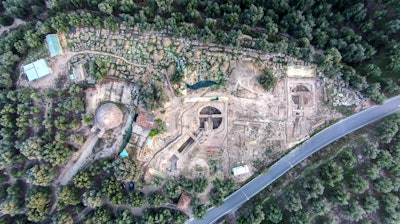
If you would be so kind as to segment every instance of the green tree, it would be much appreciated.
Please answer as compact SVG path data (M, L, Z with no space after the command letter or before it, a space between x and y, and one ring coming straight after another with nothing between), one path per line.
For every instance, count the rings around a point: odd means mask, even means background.
M333 187L336 183L341 181L343 178L343 168L339 166L334 162L329 162L328 164L321 166L319 173L321 178L328 186Z
M364 209L366 213L370 213L374 212L379 208L379 204L378 200L377 200L372 196L367 196L364 200L363 209Z
M260 205L253 205L249 208L248 208L244 216L239 217L238 222L239 223L250 223L259 224L265 219L265 215L262 209L262 206Z
M83 116L82 114L82 119L81 121L84 126L88 126L92 125L94 120L93 115L94 114L84 114Z
M167 123L158 118L154 120L153 130L152 128L151 132L150 130L149 137L153 137L160 134L165 133L163 132L167 131Z
M378 156L375 161L377 166L380 168L386 168L388 169L393 166L394 162L392 155L388 151L384 150L382 150L378 155Z
M134 217L130 212L129 210L121 210L123 211L118 211L116 215L116 219L113 220L113 223L120 224L131 223L135 223L137 222Z
M239 15L236 13L224 13L223 18L223 22L224 26L231 28L237 24L238 24L239 20Z
M263 71L262 75L258 78L259 83L261 84L264 89L264 90L268 91L272 89L276 84L277 80L276 76L272 73L272 71L267 68L266 67Z
M55 169L48 164L44 163L40 163L42 164L37 164L35 165L31 168L26 171L26 179L29 183L40 186L47 186L51 184L55 179L56 177L56 173Z
M27 207L28 220L35 222L41 222L48 218L48 213L50 212L51 204L51 192L49 188L43 187L38 187L34 186L36 187L31 188L29 192L28 191L26 207Z
M137 191L134 192L130 194L128 202L131 207L138 208L142 207L146 202L144 197L143 194Z
M172 6L173 0L156 0L156 3L158 7L159 12L162 14L167 14L171 12L172 10Z
M374 180L378 178L380 174L381 169L375 164L367 164L367 165L363 167L363 172L365 176L372 180Z
M43 159L43 150L42 148L44 143L42 139L40 138L34 137L30 137L32 138L29 138L21 144L20 151L24 156L31 160L39 160Z
M311 199L310 201L310 205L311 211L319 215L325 215L329 213L330 209L330 207L328 201L323 197L324 198L319 198Z
M286 191L283 196L282 201L284 205L284 208L289 211L292 212L298 211L302 209L302 206L301 199L298 193L297 194L294 190L290 189L291 190Z
M138 164L133 160L129 158L121 158L119 159L114 161L112 165L113 165L114 169L114 175L118 181L134 181L138 180L141 174L141 168L139 164Z
M111 209L105 206L97 208L96 208L92 214L88 216L88 220L87 218L88 223L108 223L112 221L113 219L113 214Z
M292 212L289 218L290 223L297 224L310 224L311 222L311 217L308 213L301 211L297 211L293 213Z
M159 177L155 177L154 180L153 178L151 184L156 187L161 187L163 183L163 179Z
M386 193L388 194L382 194L381 201L382 209L384 210L386 214L390 215L397 214L398 209L399 197L391 193Z
M350 179L349 184L350 189L355 192L355 193L360 194L364 193L369 187L369 183L360 176L358 174L354 174Z
M41 41L40 35L32 30L28 30L25 34L25 36L24 37L29 47L34 48L39 46L41 42L40 39Z
M193 207L193 214L196 219L203 219L207 211L207 207L205 205L201 204L195 207Z
M304 198L307 200L314 198L317 198L324 193L324 187L320 180L316 177L309 176L304 178L300 181L301 188L302 190L301 192Z
M199 177L194 179L194 191L197 193L202 193L207 189L208 185L208 179L207 179L204 177Z
M329 201L336 205L347 205L350 198L350 194L342 187L340 187L338 186L329 191Z
M178 180L178 182L181 188L183 188L185 191L190 192L193 190L193 181L185 177L180 177Z
M74 176L72 180L76 187L81 188L87 188L89 189L92 185L93 187L94 181L93 177L91 174L88 170L84 170L80 171Z
M243 15L243 19L244 23L251 26L255 26L263 18L264 14L263 7L258 7L252 4L253 5L250 5L248 9L245 9L242 15Z
M69 160L72 155L72 150L66 146L67 145L62 143L64 142L52 142L54 143L49 143L44 146L42 150L43 150L45 154L43 160L50 163L54 166L59 165L63 165ZM59 133L57 133L56 138L59 137Z
M118 193L121 193L121 189L120 188L121 182L116 180L117 179L113 176L112 176L103 180L102 185L101 192L102 190L103 195L105 195L110 199L112 199L115 195L117 200L121 195Z
M30 15L30 11L29 10L30 8L29 1L11 0L5 0L7 1L3 1L3 6L5 9L8 15L11 15L15 17L16 18L24 19Z
M342 56L340 52L335 48L331 48L327 50L326 49L324 56L320 57L319 60L319 69L327 76L331 78L340 78L341 74L341 70L343 66L340 63L342 59Z
M270 221L272 223L280 223L283 218L282 212L279 207L271 203L266 209L265 216L266 214L266 220Z
M393 185L391 179L387 177L383 176L381 176L375 180L374 187L376 191L384 193L388 193L392 191L393 189Z
M8 214L13 216L17 214L23 214L24 212L24 201L15 197L8 197L0 204L0 208L3 214Z
M9 26L13 24L14 20L14 18L6 14L2 13L0 16L0 24L4 26Z
M128 200L127 194L125 192L121 191L118 191L113 194L108 195L109 198L109 202L113 204L114 205L118 206L122 206L126 204Z
M59 212L52 216L52 224L73 224L73 218L71 214L67 213L65 211L63 212Z
M215 207L218 207L222 205L224 200L224 196L219 192L216 192L211 195L210 204Z
M88 190L83 194L82 201L83 204L88 207L95 208L100 207L103 203L103 198L102 193L96 190Z
M171 82L175 84L178 84L182 82L184 77L184 71L180 69L176 69L174 73L171 76Z
M103 3L99 3L98 6L99 10L104 13L108 15L112 15L113 11L113 6L109 4L106 2L101 2Z
M369 159L376 159L376 158L380 151L375 144L372 143L368 141L367 141L363 143L360 148L364 156Z
M366 17L367 9L368 8L365 8L364 4L360 2L350 6L350 7L345 8L343 12L344 15L348 21L352 21L356 23L358 23L362 21Z
M243 33L239 30L237 31L235 30L231 30L225 38L224 41L226 45L233 47L239 47L240 45L240 37L242 34Z
M162 205L166 202L166 200L163 194L159 192L155 192L151 193L148 197L147 200L150 206L154 207L158 207Z
M353 154L351 150L352 149L346 148L340 153L339 158L340 162L342 163L344 167L348 168L352 168L354 165L356 161L356 159Z
M102 59L96 59L91 62L90 71L90 76L96 80L98 82L99 82L108 74L107 61Z
M170 198L177 198L179 197L181 193L181 189L179 185L174 181L172 180L168 180L165 184L163 188L165 195Z
M380 142L385 143L390 143L392 139L396 134L399 131L397 117L393 116L387 118L382 122L380 122L376 130L377 130L377 135L379 139Z
M155 110L163 106L164 103L168 100L168 96L167 96L161 83L157 82L145 83L141 81L138 81L137 84L140 91L139 99L145 108L149 110Z
M68 205L74 205L72 206L78 205L81 201L81 195L79 189L73 186L62 186L58 193L58 202L59 202L61 207L67 206Z
M365 213L364 209L362 208L358 202L359 201L353 201L349 203L351 204L346 205L344 210L343 211L344 216L348 219L350 220L357 221L361 220L364 217Z

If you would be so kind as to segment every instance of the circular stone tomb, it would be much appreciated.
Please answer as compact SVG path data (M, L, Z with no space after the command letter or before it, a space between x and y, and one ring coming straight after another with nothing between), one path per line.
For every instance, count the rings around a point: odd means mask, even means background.
M97 109L95 119L95 125L101 130L107 130L112 129L119 126L122 122L123 118L123 113L115 104L111 103L107 103L102 105Z

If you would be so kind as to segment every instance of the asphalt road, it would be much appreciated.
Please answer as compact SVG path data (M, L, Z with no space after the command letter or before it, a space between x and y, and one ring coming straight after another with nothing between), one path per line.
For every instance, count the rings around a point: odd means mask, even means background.
M225 199L224 204L219 207L213 207L208 210L203 220L198 220L192 219L187 222L189 224L206 224L213 223L224 215L243 204L277 179L283 175L299 163L314 153L318 151L334 141L354 131L371 123L396 112L400 110L400 96L397 96L386 101L383 105L375 106L369 108L344 119L338 122L315 135L298 147L293 150L270 167L268 172L260 175L242 187Z

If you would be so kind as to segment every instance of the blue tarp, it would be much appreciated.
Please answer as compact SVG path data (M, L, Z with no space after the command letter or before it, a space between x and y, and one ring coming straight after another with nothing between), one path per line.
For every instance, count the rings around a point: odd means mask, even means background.
M129 156L128 152L127 152L125 148L119 155L121 158L124 158Z

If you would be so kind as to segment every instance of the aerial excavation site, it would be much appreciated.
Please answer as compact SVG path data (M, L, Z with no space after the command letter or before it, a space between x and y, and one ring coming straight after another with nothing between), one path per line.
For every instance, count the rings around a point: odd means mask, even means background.
M61 224L84 223L194 224L227 223L238 224L285 223L303 224L320 223L399 223L400 157L400 101L398 84L400 75L400 5L398 1L226 0L3 0L0 9L0 223L48 223Z

